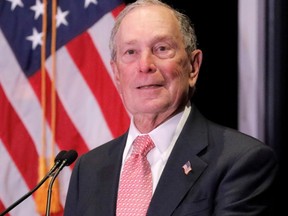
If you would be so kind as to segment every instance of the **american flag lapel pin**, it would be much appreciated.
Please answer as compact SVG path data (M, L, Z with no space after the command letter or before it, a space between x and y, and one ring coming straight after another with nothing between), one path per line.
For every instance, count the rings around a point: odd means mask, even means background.
M187 176L191 170L192 172L192 167L190 161L187 161L182 167L184 171L184 172Z

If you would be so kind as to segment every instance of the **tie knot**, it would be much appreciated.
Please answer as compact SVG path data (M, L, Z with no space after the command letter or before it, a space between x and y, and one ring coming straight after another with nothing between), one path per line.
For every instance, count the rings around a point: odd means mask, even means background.
M135 140L133 142L133 147L132 154L140 154L144 156L146 156L151 149L155 147L155 146L152 140L149 135L143 135L141 136L137 136Z

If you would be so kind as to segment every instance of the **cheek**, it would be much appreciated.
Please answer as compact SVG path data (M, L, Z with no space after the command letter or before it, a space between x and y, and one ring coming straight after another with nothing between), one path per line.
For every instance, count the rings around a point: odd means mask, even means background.
M188 65L187 63L184 67L182 64L178 64L173 67L170 67L169 70L171 72L166 74L166 79L168 80L170 88L170 90L174 92L175 96L177 95L177 96L181 97L187 94L188 94L190 86L190 75Z
M117 86L118 90L120 94L125 95L125 91L126 93L130 87L133 83L133 76L128 73L127 74L127 70L123 72L119 75L119 78Z
M179 87L177 88L186 87L187 83L189 86L189 73L187 69L188 68L184 68L183 65L179 64L173 64L175 65L166 66L166 68L162 71L166 71L166 73L162 75L164 75L166 79L167 80L171 83L175 83L176 87L177 86Z

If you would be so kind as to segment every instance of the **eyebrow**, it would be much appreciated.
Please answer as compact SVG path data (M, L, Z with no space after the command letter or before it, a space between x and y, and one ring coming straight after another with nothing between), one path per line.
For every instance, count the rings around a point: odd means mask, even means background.
M161 41L166 40L164 41L170 40L168 41L173 41L173 37L172 36L164 35L158 35L154 38L153 39L152 41L154 42Z

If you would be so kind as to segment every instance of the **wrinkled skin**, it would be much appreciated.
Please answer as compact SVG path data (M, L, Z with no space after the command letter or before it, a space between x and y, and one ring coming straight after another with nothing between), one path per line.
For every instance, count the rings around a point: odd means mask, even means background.
M111 61L111 65L115 76L115 82L124 104L129 113L133 115L135 125L141 133L148 133L170 117L183 110L191 95L191 87L195 86L198 76L202 60L202 54L201 50L194 50L191 54L187 54L178 22L172 12L166 8L159 6L145 6L133 10L124 18L116 35L116 43L117 49L115 61Z

